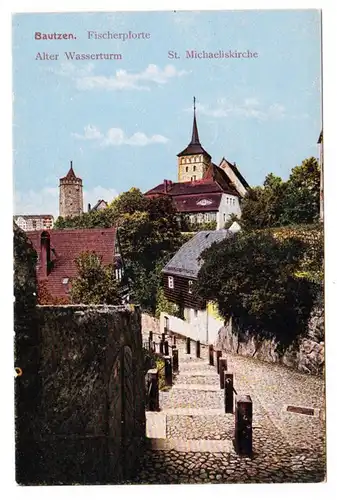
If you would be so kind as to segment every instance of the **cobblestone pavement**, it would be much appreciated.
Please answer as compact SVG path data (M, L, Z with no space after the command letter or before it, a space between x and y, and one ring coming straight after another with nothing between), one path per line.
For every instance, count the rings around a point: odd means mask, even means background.
M239 394L251 396L253 403L253 458L237 456L234 451L223 453L206 452L196 453L171 450L161 450L149 449L144 456L136 476L131 482L135 484L214 483L246 483L319 482L325 479L325 424L322 417L324 406L324 381L320 378L299 373L282 366L264 363L254 359L224 353L228 363L228 371L234 374L234 386ZM168 392L160 393L160 404L161 412L166 415L166 439L193 440L232 440L234 432L234 415L222 413L224 407L223 392L219 388L219 381L216 369L207 364L208 352L206 347L201 348L201 359L195 359L194 342L191 342L191 355L185 354L185 343L178 341L180 372L175 378L173 388ZM286 410L288 405L301 406L315 409L315 416L290 413ZM203 390L202 385L213 386L213 390ZM193 385L193 389L186 389L187 384ZM181 384L186 387L179 389Z

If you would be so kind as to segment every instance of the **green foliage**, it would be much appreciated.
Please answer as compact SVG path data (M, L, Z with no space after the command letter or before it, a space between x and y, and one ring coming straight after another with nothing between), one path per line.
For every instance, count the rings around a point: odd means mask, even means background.
M160 317L161 312L164 312L170 315L177 316L179 309L177 305L167 300L165 296L163 287L159 287L157 290L156 303L155 317L159 319Z
M180 223L181 231L186 232L197 232L205 230L216 230L217 222L215 221L204 222L200 223L196 222L191 222L188 216L181 216L180 219Z
M15 298L14 313L15 330L22 333L30 328L29 324L35 313L35 309L37 302L37 292L36 267L37 255L25 234L18 226L14 225L13 232L14 230L14 294Z
M312 157L303 161L301 165L293 168L288 181L283 182L281 178L271 174L267 175L263 187L251 188L242 202L242 217L240 223L244 228L249 229L273 227L296 224L307 224L312 223L318 220L319 212L319 202L320 172L319 165L316 159Z
M198 275L197 290L198 294L206 300L215 301L218 305L220 313L225 317L232 317L238 320L242 329L250 331L255 335L263 337L273 335L284 347L304 331L311 310L314 297L309 281L295 276L305 251L305 243L297 238L276 239L270 232L249 231L235 234L229 239L213 245L203 253L204 263Z
M78 276L72 282L71 290L70 294L72 303L79 304L108 304L117 305L121 303L121 298L118 284L115 279L114 274L114 270L112 265L102 266L102 259L94 252L82 252L76 260L76 264L78 272Z

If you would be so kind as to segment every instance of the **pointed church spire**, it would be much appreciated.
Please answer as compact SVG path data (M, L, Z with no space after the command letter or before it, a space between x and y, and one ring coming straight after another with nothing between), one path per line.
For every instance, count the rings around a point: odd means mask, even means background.
M193 111L194 115L193 118L193 122L192 135L191 140L187 147L177 155L179 157L187 155L202 154L206 156L210 159L211 159L211 157L204 149L201 145L199 137L196 116L196 99L197 98L193 97Z
M200 142L198 132L196 117L196 107L195 102L196 104L196 99L197 98L193 97L194 116L193 123L192 136L190 144L199 145L200 145Z

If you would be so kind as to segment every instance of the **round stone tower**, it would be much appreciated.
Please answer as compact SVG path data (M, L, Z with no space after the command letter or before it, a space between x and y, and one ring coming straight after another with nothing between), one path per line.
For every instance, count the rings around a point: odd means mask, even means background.
M70 217L77 216L83 213L83 188L82 179L76 176L73 169L71 160L70 164L70 168L66 176L60 179L59 192L59 216L64 217Z

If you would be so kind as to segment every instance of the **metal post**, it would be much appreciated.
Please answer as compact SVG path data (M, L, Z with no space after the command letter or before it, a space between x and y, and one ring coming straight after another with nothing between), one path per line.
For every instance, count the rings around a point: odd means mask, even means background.
M220 384L220 389L224 389L225 385L224 380L225 371L227 370L227 360L224 358L220 358L219 361L219 366Z
M163 354L164 352L164 343L162 339L159 344L159 350L160 354Z
M149 389L148 398L148 407L149 411L159 411L159 393L158 374L158 370L156 369L151 369L147 371L148 379L148 385Z
M155 354L156 350L156 343L154 340L152 346L153 344L153 351Z
M173 343L176 347L176 337L174 334L173 339Z
M149 346L149 351L151 351L151 347L153 342L153 333L151 330L149 333L149 340L148 338Z
M200 341L199 339L196 343L196 357L199 358L200 358Z
M209 365L214 366L214 349L212 344L210 344L209 347Z
M253 451L252 442L252 401L250 395L236 397L235 424L235 448L237 453L241 455L246 455L251 456Z
M233 374L229 373L225 373L225 386L224 397L225 409L225 413L233 413L233 395L234 391L233 386L234 388L233 381Z
M217 370L218 375L219 373L219 361L222 355L222 351L218 350L216 352L216 356Z
M162 342L166 342L165 341L166 334L164 332L162 335Z
M179 371L179 353L178 349L174 348L173 350L172 348L172 353L173 361L172 366L173 364L173 372L176 373Z
M190 354L190 340L191 340L188 336L186 339L186 353L189 354Z
M166 356L164 357L165 365L164 371L165 375L165 385L168 386L172 386L172 380L173 382L172 373L172 359L170 356Z
M167 340L165 340L164 343L164 353L167 357L169 354L169 344Z

